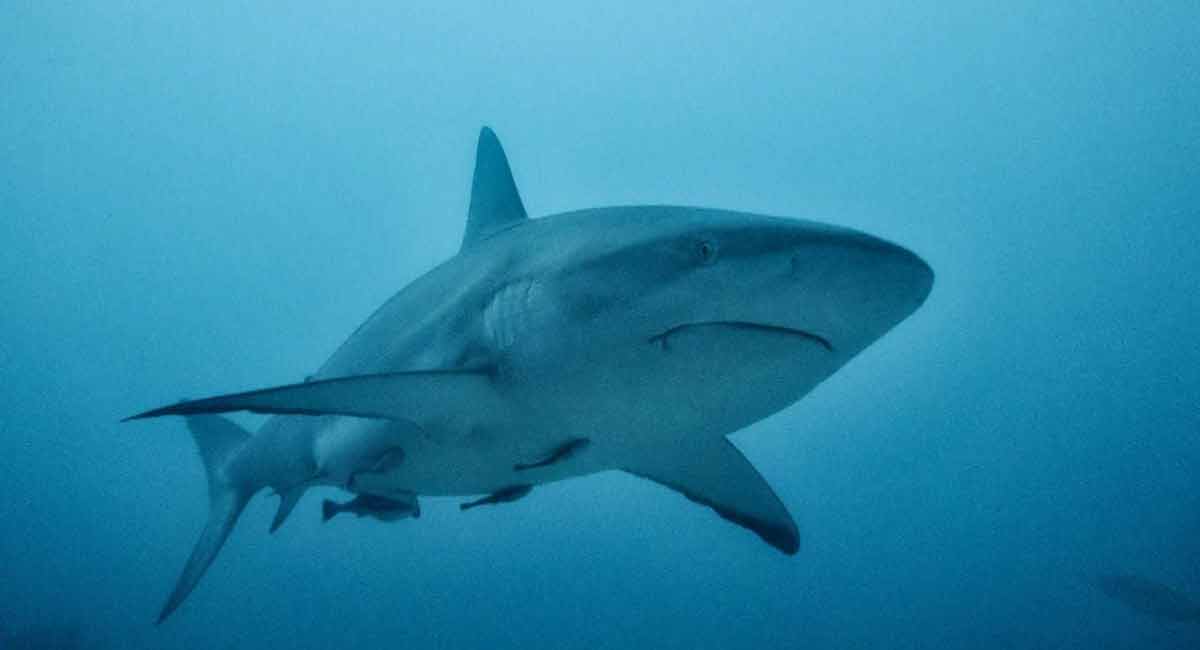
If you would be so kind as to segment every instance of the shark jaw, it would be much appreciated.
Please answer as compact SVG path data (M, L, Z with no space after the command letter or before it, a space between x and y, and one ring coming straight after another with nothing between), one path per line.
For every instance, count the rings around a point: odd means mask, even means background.
M702 208L652 205L592 209L528 220L499 139L486 127L480 134L468 218L459 254L406 286L375 312L311 377L290 384L170 404L128 419L184 415L207 471L211 508L208 522L159 617L164 621L198 584L253 494L274 487L281 500L270 531L282 525L311 485L335 486L357 495L353 501L326 507L333 515L343 507L374 521L393 521L418 512L420 495L487 496L463 503L463 510L524 500L539 485L614 469L654 481L712 510L786 554L798 552L801 535L790 513L753 466L725 437L795 402L918 308L931 290L934 274L920 258L902 247L856 231L813 222ZM254 436L215 414L241 410L273 415Z
M664 351L669 350L669 339L672 334L691 328L720 328L735 331L742 331L790 335L819 346L830 352L834 351L833 347L827 338L806 330L784 326L743 321L709 321L703 322L687 323L673 327L648 339L650 343L659 345Z

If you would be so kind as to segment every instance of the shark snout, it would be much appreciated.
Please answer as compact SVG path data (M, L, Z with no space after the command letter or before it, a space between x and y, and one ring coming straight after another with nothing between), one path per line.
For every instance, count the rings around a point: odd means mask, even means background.
M890 325L910 315L924 302L932 289L934 274L930 266L919 256L905 247L868 235L856 233L854 239L846 243L852 250L848 256L855 268L849 271L850 280L856 289L859 299L876 310L879 318Z
M913 252L901 246L888 243L889 250L888 254L892 259L891 263L894 268L892 281L898 285L898 290L907 296L912 303L913 311L923 303L931 291L934 280L934 273L931 267L919 256Z
M866 280L869 285L872 279L880 292L888 294L899 303L911 303L912 310L920 305L931 291L934 275L930 266L914 252L900 245L863 233L855 232L848 236L845 245L852 249L858 249L857 254L860 258L860 269L871 277Z
M792 260L792 275L798 304L794 313L809 329L829 338L840 349L854 351L861 349L915 311L927 299L934 281L934 271L920 256L901 246L857 231L837 230L803 242L795 249Z

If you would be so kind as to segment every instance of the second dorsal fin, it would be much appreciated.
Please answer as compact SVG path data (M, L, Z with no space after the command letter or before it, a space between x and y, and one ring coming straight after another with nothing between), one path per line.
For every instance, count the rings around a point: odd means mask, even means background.
M526 219L527 215L518 192L504 151L494 132L489 127L483 127L479 136L468 217L461 248L465 250L488 236Z

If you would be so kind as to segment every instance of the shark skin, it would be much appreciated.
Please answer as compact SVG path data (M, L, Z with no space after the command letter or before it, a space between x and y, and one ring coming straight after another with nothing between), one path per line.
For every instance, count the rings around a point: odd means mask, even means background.
M480 134L466 233L459 253L399 291L364 322L315 374L294 384L173 404L128 418L186 415L207 470L214 512L159 621L181 603L211 562L250 496L267 487L284 496L273 529L281 524L307 486L330 485L369 495L469 496L502 493L513 486L538 485L620 469L671 488L751 531L785 554L799 549L799 531L783 503L726 437L794 403L918 308L931 290L934 272L917 255L895 244L849 229L815 222L703 208L649 205L588 209L535 219L527 218L503 150L490 128ZM272 414L256 435L228 433L232 423L213 414L240 410Z

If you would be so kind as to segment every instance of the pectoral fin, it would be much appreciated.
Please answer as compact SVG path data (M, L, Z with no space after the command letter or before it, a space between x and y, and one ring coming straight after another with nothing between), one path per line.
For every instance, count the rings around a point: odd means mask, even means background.
M724 518L754 532L770 545L789 555L796 553L799 547L799 532L789 512L764 479L735 446L725 438L689 441L669 449L659 449L640 454L636 461L626 464L624 470L675 490L691 500L711 508Z
M498 402L488 369L464 369L387 373L321 380L182 402L149 411L127 418L131 420L163 416L242 411L271 414L339 415L389 419L420 420L461 410L462 403L472 403L475 408L493 406Z

